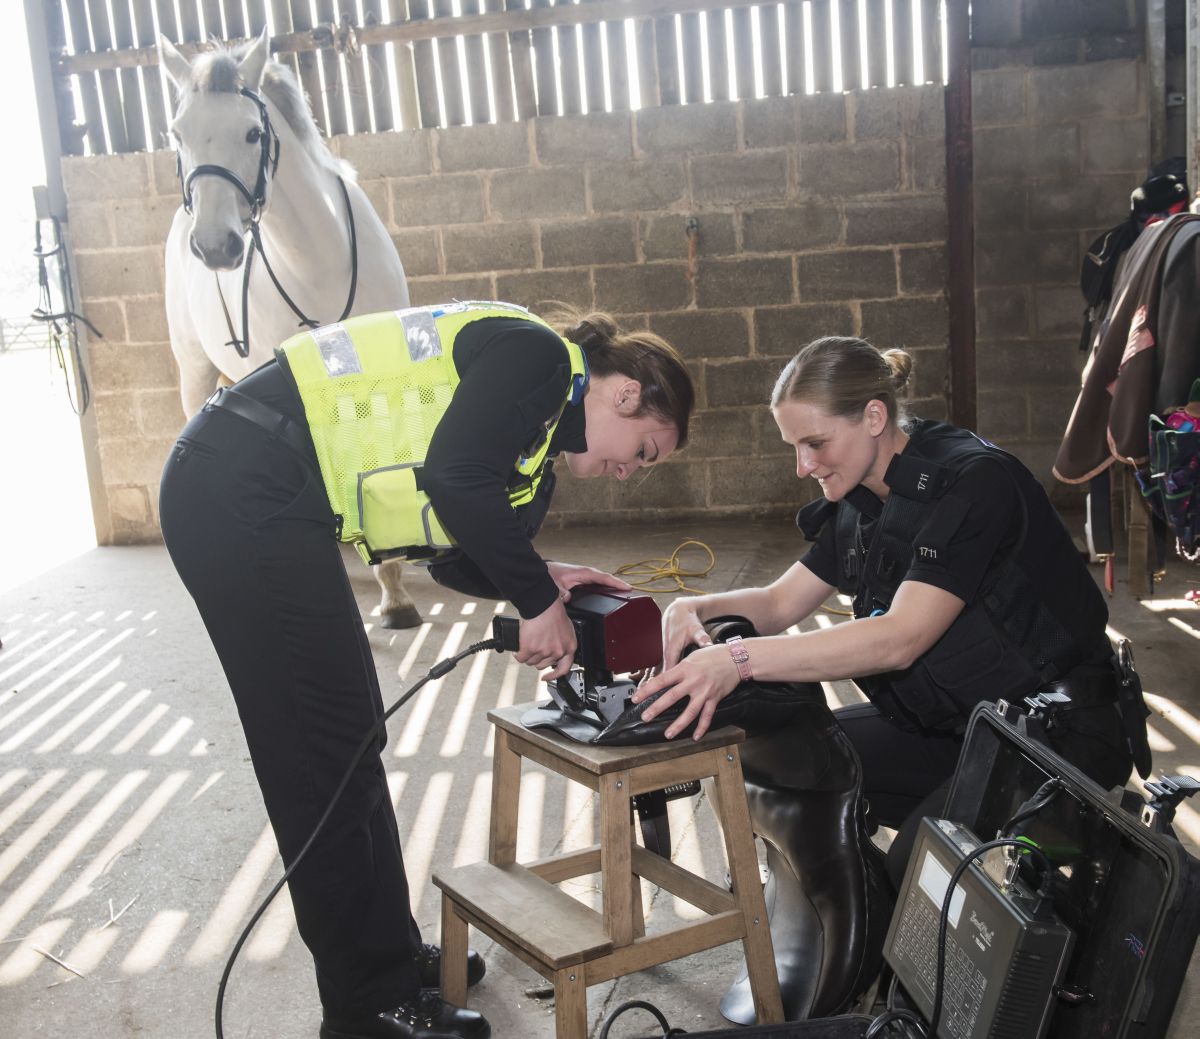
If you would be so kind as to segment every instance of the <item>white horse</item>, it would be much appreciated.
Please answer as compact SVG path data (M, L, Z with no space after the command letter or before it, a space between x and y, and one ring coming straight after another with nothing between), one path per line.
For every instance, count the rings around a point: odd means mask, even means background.
M184 205L176 212L166 245L166 307L171 345L180 373L183 409L191 417L222 382L235 382L272 358L274 348L297 331L304 321L325 323L353 315L407 307L409 296L404 270L390 237L348 165L332 155L321 138L303 94L290 70L270 59L266 29L253 43L203 54L190 62L163 36L159 41L160 56L179 97L171 126L177 149ZM411 627L420 623L419 613L402 586L399 562L373 568L382 588L381 621L384 628Z

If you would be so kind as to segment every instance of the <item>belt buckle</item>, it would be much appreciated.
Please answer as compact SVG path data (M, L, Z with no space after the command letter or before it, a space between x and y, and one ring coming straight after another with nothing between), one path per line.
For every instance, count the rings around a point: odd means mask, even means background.
M217 387L211 395L206 400L202 407L202 411L209 412L220 405L220 400L227 387Z

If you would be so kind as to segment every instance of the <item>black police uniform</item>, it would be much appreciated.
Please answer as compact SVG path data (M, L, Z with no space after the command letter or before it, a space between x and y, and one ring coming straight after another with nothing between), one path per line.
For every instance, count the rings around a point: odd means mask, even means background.
M1131 771L1131 755L1117 701L1105 602L1043 488L1019 461L965 430L940 423L916 421L908 429L910 440L886 471L889 495L884 502L860 485L835 506L823 498L802 510L797 522L814 543L802 561L818 578L853 597L856 618L887 611L900 582L916 581L945 589L967 605L944 636L910 669L855 680L871 702L839 709L835 715L863 760L865 794L874 823L901 828L888 869L898 882L920 817L940 811L970 711L978 702L1003 698L1017 702L1041 689L1061 682L1074 695L1072 709L1058 718L1050 739L1056 750L1106 788L1125 783Z
M289 419L278 436L224 407L207 407L188 422L167 461L161 485L161 526L170 556L200 611L233 693L263 796L284 861L291 863L311 833L359 743L384 710L370 647L335 536L335 525L298 395L277 362L270 362L237 384L237 391ZM472 580L513 602L523 617L537 616L557 598L558 589L529 542L529 517L508 505L505 487L517 456L532 444L565 398L571 377L561 340L542 325L497 317L470 324L455 340L454 357L461 379L427 454L428 493L441 520L473 562ZM320 997L328 1017L349 1018L388 1010L416 995L420 936L411 914L397 825L380 756L366 755L320 837L289 882L300 934L314 956ZM552 442L551 452L585 450L583 407L567 407Z

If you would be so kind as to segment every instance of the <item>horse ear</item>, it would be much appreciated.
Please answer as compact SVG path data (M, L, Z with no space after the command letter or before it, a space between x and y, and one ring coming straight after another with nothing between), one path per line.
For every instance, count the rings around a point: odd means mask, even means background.
M191 66L188 59L184 57L166 37L160 34L158 38L158 48L160 60L173 84L181 89L191 76Z
M238 71L244 85L251 90L258 90L261 84L266 64L270 57L269 37L268 30L265 25L261 32L247 51L239 64Z

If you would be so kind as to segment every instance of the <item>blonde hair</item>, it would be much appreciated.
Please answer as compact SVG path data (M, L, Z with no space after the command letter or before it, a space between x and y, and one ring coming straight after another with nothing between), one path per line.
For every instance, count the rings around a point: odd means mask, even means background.
M816 405L833 416L858 418L870 400L880 400L887 409L889 422L900 423L907 417L900 396L910 377L913 360L904 350L892 349L881 352L864 340L853 337L828 336L816 339L800 350L779 375L771 396L771 408L790 401Z
M635 417L650 413L672 425L678 431L678 448L686 445L690 415L695 405L695 393L690 374L681 356L667 341L652 332L641 330L625 332L608 313L594 312L584 314L563 305L556 305L555 310L543 316L560 335L579 346L586 356L591 374L600 377L616 373L635 380L641 384L640 402Z

